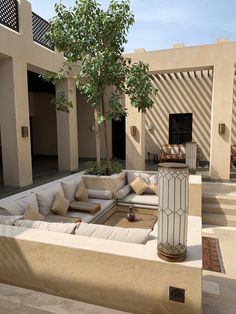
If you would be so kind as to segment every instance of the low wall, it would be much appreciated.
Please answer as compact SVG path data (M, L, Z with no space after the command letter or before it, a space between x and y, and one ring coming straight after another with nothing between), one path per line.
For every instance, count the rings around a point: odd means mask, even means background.
M64 297L135 313L162 313L201 314L202 295L201 278L202 274L201 251L201 218L189 216L187 259L183 262L173 264L160 260L157 254L157 240L154 236L146 245L142 245L92 238L8 226L0 225L0 282L32 289ZM185 303L180 303L169 300L169 286L185 289Z

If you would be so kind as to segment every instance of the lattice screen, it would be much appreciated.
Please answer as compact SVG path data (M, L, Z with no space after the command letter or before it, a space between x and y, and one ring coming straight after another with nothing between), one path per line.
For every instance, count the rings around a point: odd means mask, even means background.
M49 31L49 27L50 27L48 22L33 12L32 13L32 21L33 39L34 41L48 48L49 49L54 50L54 47L45 39L44 35Z
M2 24L18 32L19 30L19 26L18 7L18 1L16 0L0 0L0 24Z

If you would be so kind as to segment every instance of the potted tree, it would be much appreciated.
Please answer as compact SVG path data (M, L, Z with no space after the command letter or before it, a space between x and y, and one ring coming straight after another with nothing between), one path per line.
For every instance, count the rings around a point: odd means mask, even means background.
M129 96L132 104L139 111L144 112L154 104L151 95L154 91L151 84L148 73L148 65L142 62L134 63L123 55L124 49L124 45L127 41L126 37L130 27L134 22L134 16L130 10L129 0L124 0L120 2L111 0L107 10L103 10L100 5L96 0L76 0L74 6L68 9L61 3L55 5L55 9L56 15L50 21L50 30L46 35L47 39L60 51L65 51L66 58L58 72L49 72L44 74L44 78L51 81L55 84L59 81L70 75L72 67L76 63L80 65L74 73L73 77L80 92L84 96L87 101L88 105L92 106L94 114L94 119L96 143L96 164L90 164L90 172L94 174L105 174L109 175L120 170L117 164L110 161L109 156L108 138L107 121L112 119L119 120L126 115L126 110L121 101L121 96L125 94ZM67 102L62 91L58 90L58 92L55 102L57 110L69 111L71 104ZM103 125L103 133L106 151L106 162L101 162L99 125ZM107 89L112 87L112 92L108 98Z

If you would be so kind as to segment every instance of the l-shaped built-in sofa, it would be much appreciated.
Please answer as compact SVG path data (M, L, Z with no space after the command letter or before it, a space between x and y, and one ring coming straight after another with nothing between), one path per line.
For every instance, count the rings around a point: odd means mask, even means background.
M154 210L158 204L158 196L150 192L140 195L135 195L130 188L130 182L137 176L142 176L144 180L151 181L155 179L156 173L131 171L124 171L120 174L109 177L93 177L79 173L0 200L2 219L6 214L5 209L12 215L11 219L4 224L0 224L0 282L7 283L49 293L134 313L171 313L174 308L175 313L201 313L201 178L197 176L190 176L190 189L189 201L190 211L188 231L188 254L185 262L172 264L160 260L157 254L157 223L152 230L144 229L128 229L96 225L97 221L115 205L127 205L132 204ZM61 223L59 217L51 213L50 209L57 190L64 186L63 192L67 198L71 198L78 184L82 179L88 190L89 197L88 202L101 203L101 210L94 215L73 211L68 211L66 223ZM45 222L23 220L24 210L29 202L42 213L47 213ZM169 286L179 287L185 289L185 304L169 302ZM75 222L79 215L82 222Z

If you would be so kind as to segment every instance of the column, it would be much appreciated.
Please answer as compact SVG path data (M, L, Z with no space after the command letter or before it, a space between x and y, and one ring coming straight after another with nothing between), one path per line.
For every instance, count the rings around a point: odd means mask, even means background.
M128 95L125 98L125 107L127 108L126 127L126 169L145 170L145 115L137 110L137 109L132 107Z
M214 75L212 97L211 124L211 136L210 159L210 177L213 179L230 179L230 170L231 136L232 115L233 95L234 68L234 64L227 61L227 56L222 56L222 58L219 58L220 63L214 66ZM223 134L219 134L219 124L225 124L225 131Z
M25 186L32 183L32 172L31 149L30 137L29 116L28 91L27 76L27 66L24 62L11 58L0 60L0 120L2 145L3 175L4 185L13 186ZM28 130L28 134L22 135L22 127L26 127L26 134Z
M57 128L58 150L58 166L59 170L65 170L72 171L78 169L78 138L77 115L76 88L75 83L73 79L66 79L59 83L57 87L57 91L60 90L64 92L67 100L72 102L73 106L68 113L59 111L57 111Z

